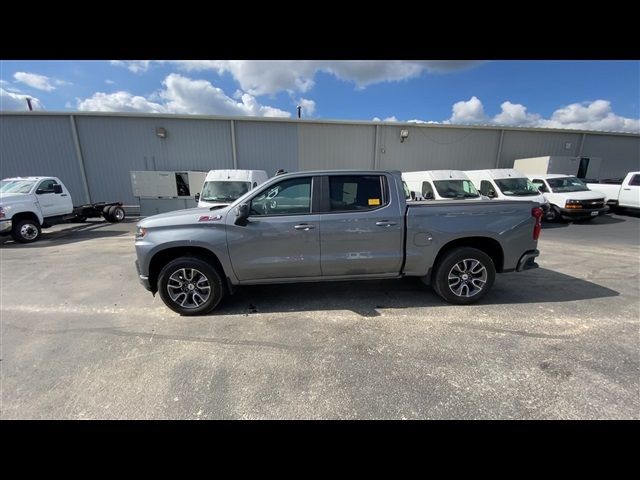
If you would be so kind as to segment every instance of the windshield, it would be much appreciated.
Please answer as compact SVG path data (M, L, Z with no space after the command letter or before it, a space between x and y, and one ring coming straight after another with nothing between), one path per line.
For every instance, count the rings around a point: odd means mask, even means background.
M27 194L31 190L35 183L35 181L29 180L2 180L0 183L0 193L18 193Z
M439 195L444 198L476 198L480 196L470 180L444 180L442 181L434 181L435 187Z
M209 181L204 184L201 195L200 200L205 201L215 201L232 202L249 191L251 187L251 182L235 181Z
M496 179L495 182L504 195L511 196L528 196L539 195L540 193L536 187L528 178L506 178L504 179Z
M552 191L556 193L568 192L589 191L588 187L580 180L575 177L564 177L560 178L548 178L547 181Z

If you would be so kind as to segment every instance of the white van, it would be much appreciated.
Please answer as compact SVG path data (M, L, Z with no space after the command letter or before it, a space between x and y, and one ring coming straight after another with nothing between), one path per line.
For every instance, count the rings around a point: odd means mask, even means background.
M483 200L471 181L464 172L455 170L431 170L429 171L402 172L402 178L406 183L410 191L415 191L418 195L418 200L436 200L440 201L463 200Z
M514 169L487 169L485 170L474 170L464 172L472 181L477 190L483 195L491 198L520 201L529 201L538 202L547 213L549 207L549 203L538 189L525 175Z
M266 171L258 170L213 170L209 171L206 177L200 194L195 196L199 207L211 207L215 206L219 207L228 205L232 203L241 196L265 182L269 178Z
M561 219L566 220L588 220L609 212L609 207L605 205L605 195L601 193L590 190L587 185L575 176L559 174L540 174L528 176L532 182L544 195L551 205L546 217L547 220L552 221Z

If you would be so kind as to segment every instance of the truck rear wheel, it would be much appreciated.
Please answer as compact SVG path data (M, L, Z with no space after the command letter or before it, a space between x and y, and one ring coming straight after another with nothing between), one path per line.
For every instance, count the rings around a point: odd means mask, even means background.
M491 258L481 250L469 247L460 247L452 250L439 261L434 273L433 286L436 293L442 298L449 303L460 305L475 303L487 294L495 280L495 267Z
M189 316L205 314L213 310L219 303L224 295L224 288L221 276L214 267L207 262L197 257L180 257L168 263L161 271L158 278L158 291L161 298L167 307L183 316Z
M28 219L24 219L13 224L12 233L12 237L16 242L25 243L31 243L36 241L40 236L41 232L41 228L39 224L36 220Z
M118 223L124 220L126 216L125 209L120 206L112 206L110 212L114 223Z
M113 216L113 212L114 206L105 206L102 211L102 214L105 220L110 223L115 223L115 219Z

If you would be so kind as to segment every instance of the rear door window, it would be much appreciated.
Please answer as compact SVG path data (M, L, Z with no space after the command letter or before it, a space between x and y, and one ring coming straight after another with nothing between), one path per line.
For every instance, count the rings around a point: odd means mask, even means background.
M483 195L488 196L490 191L495 191L492 184L488 181L484 180L482 182L481 180L480 193Z
M426 199L434 199L433 188L431 184L431 183L427 181L423 181L422 184L422 196Z
M633 176L629 183L629 185L636 186L640 186L640 174L637 174Z
M329 210L333 212L348 211L359 211L375 209L387 204L387 196L385 192L383 177L378 175L344 175L339 176L329 176L330 201Z

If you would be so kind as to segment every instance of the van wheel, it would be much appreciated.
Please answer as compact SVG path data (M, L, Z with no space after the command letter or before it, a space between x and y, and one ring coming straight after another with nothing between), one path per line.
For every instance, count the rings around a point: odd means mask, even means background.
M433 285L436 293L448 303L463 305L474 303L485 296L492 286L495 280L495 267L491 258L480 250L469 247L454 248L439 261L434 273Z
M26 220L21 220L14 224L12 230L12 235L13 239L17 242L24 243L31 243L36 241L40 236L41 232L41 228L38 222L34 220L28 219L24 219Z
M158 291L161 298L167 307L181 315L189 316L205 314L211 311L219 304L225 293L221 275L208 262L196 257L180 257L168 263L161 271L158 278Z
M550 206L549 210L546 214L544 218L546 221L550 222L554 222L559 221L561 217L560 214L554 206Z

